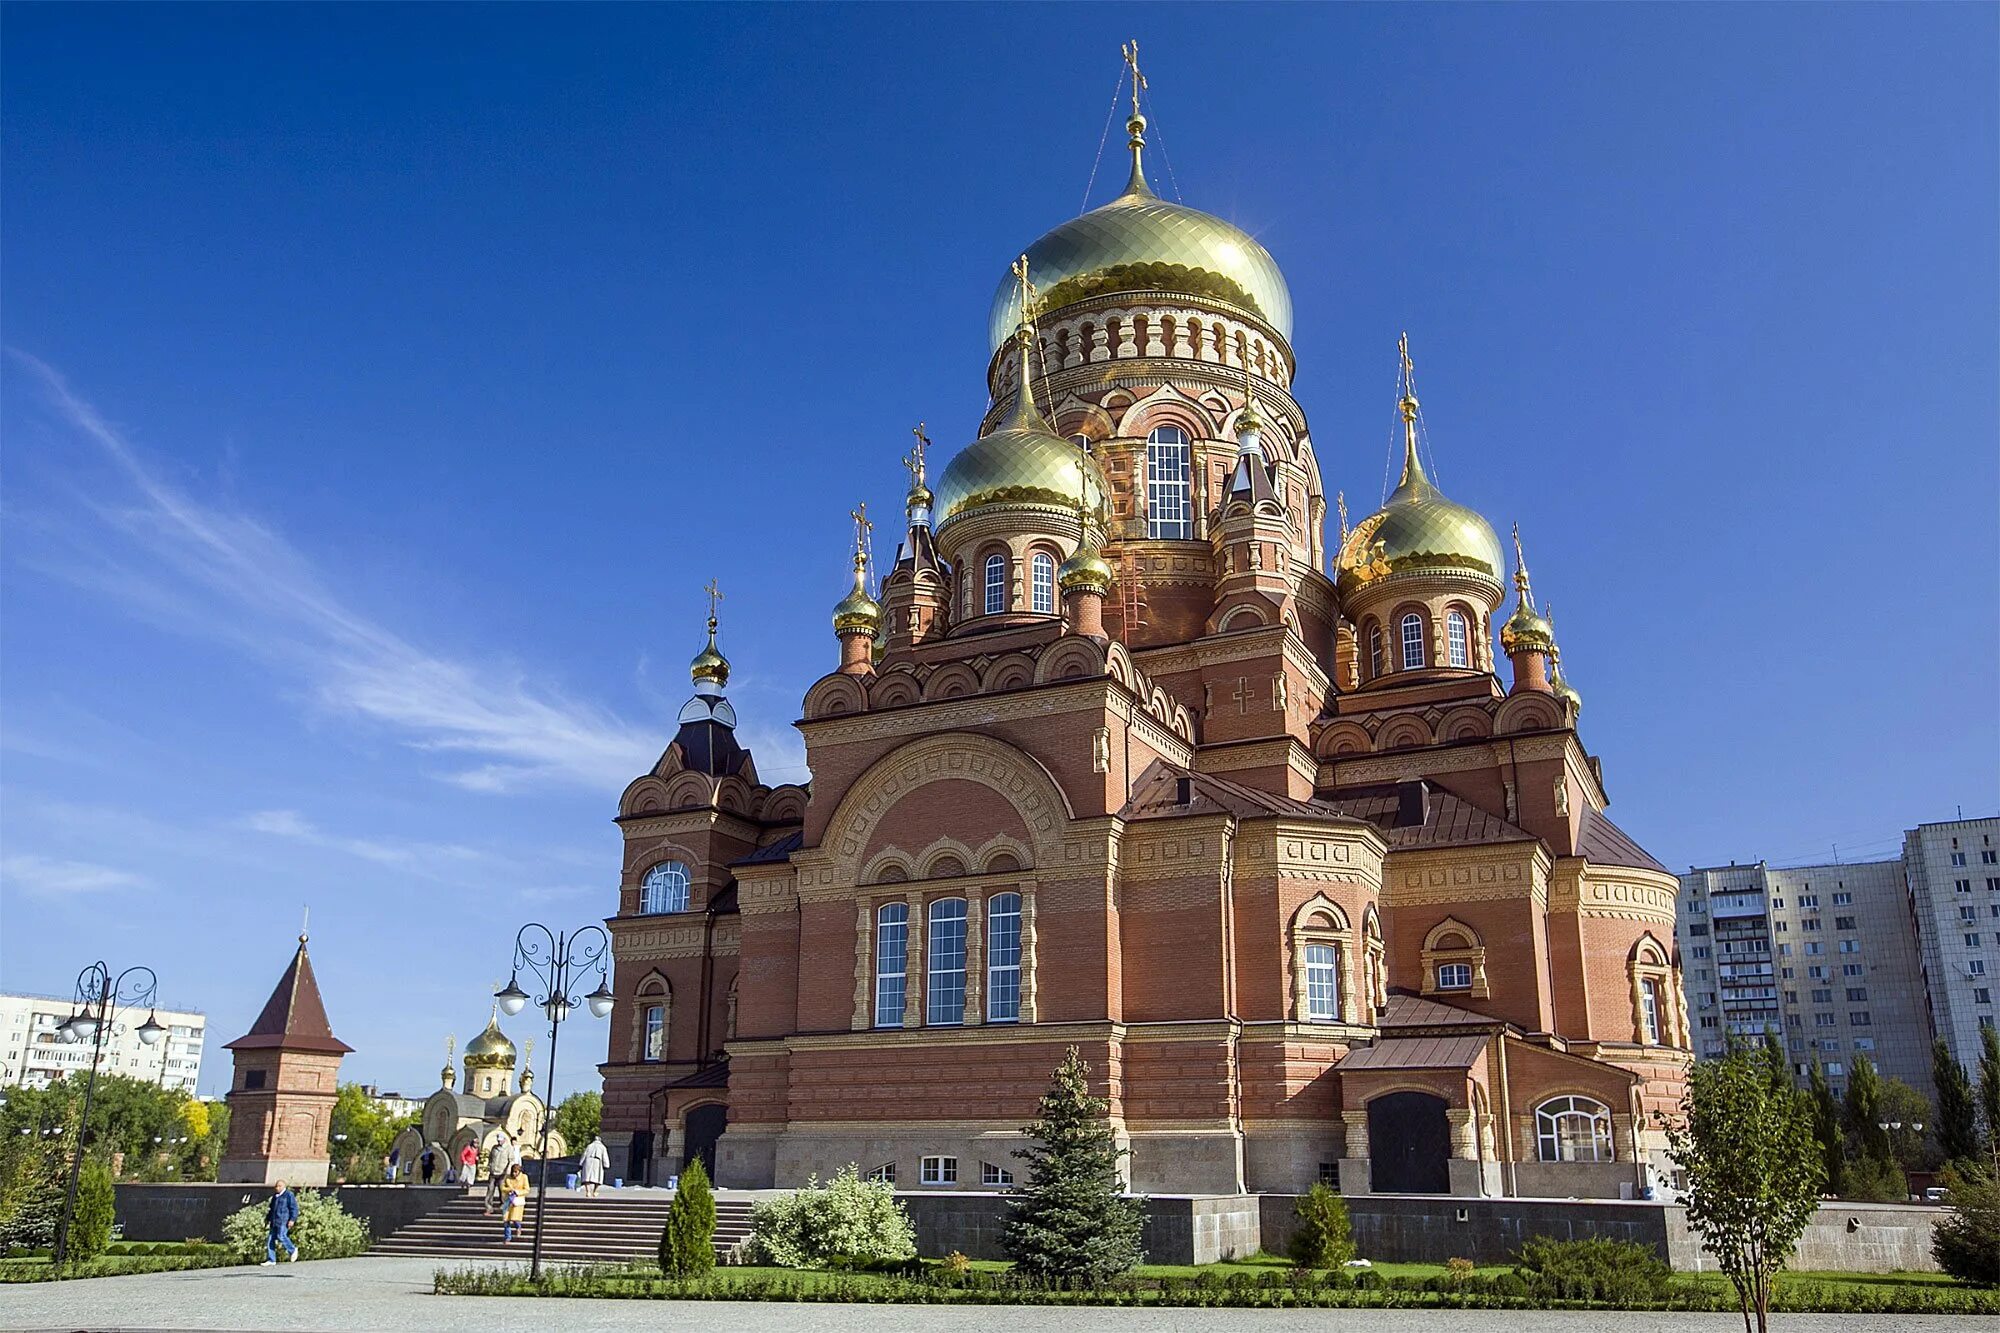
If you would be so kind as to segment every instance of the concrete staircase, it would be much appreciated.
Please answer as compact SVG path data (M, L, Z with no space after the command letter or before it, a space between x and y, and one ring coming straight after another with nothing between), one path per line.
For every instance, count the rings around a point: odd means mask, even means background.
M652 1189L606 1193L588 1200L575 1190L551 1189L542 1250L544 1262L615 1263L655 1259L673 1193ZM529 1197L521 1235L511 1243L502 1243L500 1218L484 1214L483 1191L476 1191L377 1240L373 1254L432 1256L451 1259L526 1260L531 1254L539 1201ZM715 1242L718 1260L739 1241L749 1236L750 1198L718 1197Z

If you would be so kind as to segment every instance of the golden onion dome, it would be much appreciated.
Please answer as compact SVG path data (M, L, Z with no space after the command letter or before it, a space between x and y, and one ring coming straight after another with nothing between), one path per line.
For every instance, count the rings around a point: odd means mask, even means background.
M1517 576L1517 586L1523 591L1514 612L1499 632L1503 647L1509 654L1519 651L1548 652L1553 648L1553 633L1548 621L1535 611L1527 594L1525 578Z
M1165 291L1206 297L1245 311L1266 323L1289 344L1292 331L1292 305L1286 281L1270 253L1245 231L1219 217L1156 197L1147 183L1138 158L1144 120L1134 119L1133 172L1124 192L1110 202L1054 227L1029 246L1025 254L1041 288L1041 309L1054 310L1086 298L1109 293ZM1012 278L1002 281L994 299L989 323L990 349L996 353L1013 335L1017 317Z
M1084 506L1094 511L1105 503L1105 487L1100 469L1075 444L1055 435L1030 405L1032 421L1015 412L995 430L958 452L939 479L935 512L940 527L973 510L991 507L1038 507L1073 515L1082 489ZM1079 458L1084 460L1080 481Z
M1405 465L1401 481L1382 509L1360 521L1346 536L1337 559L1337 583L1343 594L1390 576L1408 573L1461 573L1482 577L1493 584L1497 603L1505 563L1496 533L1478 512L1449 500L1428 481L1416 452L1414 425L1415 399L1408 399Z
M1572 711L1578 715L1581 711L1581 699L1577 691L1564 679L1558 674L1551 682L1552 691L1567 703Z
M880 604L867 593L866 586L865 563L858 555L855 564L854 585L848 594L834 607L833 624L837 636L858 633L874 636L881 627L883 614Z
M708 683L718 688L726 686L730 672L729 662L719 651L716 641L717 618L711 615L708 622L708 637L704 648L693 657L690 666L690 675L696 685Z
M464 1049L463 1062L467 1068L480 1068L495 1067L512 1068L516 1060L515 1046L497 1026L497 1018L492 1018L482 1032L468 1043Z
M1085 590L1103 593L1109 590L1114 577L1113 569L1093 545L1086 543L1059 567L1057 574L1058 586L1064 591Z

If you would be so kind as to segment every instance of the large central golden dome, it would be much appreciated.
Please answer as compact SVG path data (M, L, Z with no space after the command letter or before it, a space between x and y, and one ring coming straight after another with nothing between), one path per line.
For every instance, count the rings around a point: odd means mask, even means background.
M1026 251L1029 267L1039 285L1042 310L1053 310L1091 296L1114 292L1167 291L1207 297L1249 312L1291 342L1293 305L1283 275L1267 250L1247 233L1222 218L1156 197L1141 172L1135 148L1133 173L1125 191L1111 202L1059 225L1034 242ZM989 321L990 350L996 352L1009 341L1019 320L1012 277L999 283Z

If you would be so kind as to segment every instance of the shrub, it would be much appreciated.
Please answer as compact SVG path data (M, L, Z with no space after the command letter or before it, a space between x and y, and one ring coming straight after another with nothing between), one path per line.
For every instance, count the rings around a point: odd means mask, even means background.
M1451 1257L1446 1262L1446 1281L1455 1287L1464 1283L1475 1275L1475 1265L1472 1260L1460 1257Z
M67 1261L84 1262L103 1254L111 1242L115 1210L115 1191L109 1169L103 1162L93 1159L84 1162L79 1173L75 1203L67 1239Z
M1946 1173L1949 1209L1936 1225L1933 1238L1933 1254L1943 1270L1962 1281L1990 1285L2000 1284L2000 1183L1990 1174L1948 1169Z
M713 1241L716 1224L716 1208L705 1167L698 1157L680 1175L678 1187L669 1209L659 1246L660 1268L667 1276L679 1279L703 1277L711 1272L715 1264Z
M1298 1225L1291 1239L1288 1255L1299 1267L1319 1269L1336 1268L1354 1257L1349 1214L1343 1199L1326 1184L1319 1181L1300 1199L1295 1208Z
M944 1271L953 1275L962 1276L971 1270L971 1260L961 1252L954 1250L947 1254L940 1262L940 1266Z
M914 1228L888 1183L863 1181L851 1163L824 1185L810 1177L806 1188L756 1205L751 1212L751 1258L756 1262L796 1268L852 1268L906 1260L916 1255Z
M1524 1278L1531 1294L1540 1299L1557 1299L1640 1305L1665 1298L1671 1279L1671 1269L1648 1248L1634 1243L1604 1239L1559 1241L1546 1237L1534 1237L1523 1246L1515 1271Z
M336 1199L314 1190L298 1190L299 1217L288 1233L299 1250L301 1260L353 1257L367 1251L370 1239L367 1223L346 1213ZM262 1260L267 1242L267 1199L260 1199L228 1216L223 1227L224 1244L245 1262Z

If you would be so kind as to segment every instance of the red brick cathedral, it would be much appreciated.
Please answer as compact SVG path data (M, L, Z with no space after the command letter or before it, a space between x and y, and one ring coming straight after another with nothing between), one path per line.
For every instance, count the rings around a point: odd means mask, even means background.
M1577 733L1579 704L1515 543L1510 613L1506 554L1489 521L1436 489L1408 351L1401 358L1402 478L1382 508L1328 540L1321 465L1292 384L1291 296L1272 256L1234 225L1154 195L1142 167L1145 121L1134 103L1124 192L1033 243L993 301L988 418L931 485L920 435L900 547L877 584L859 522L851 590L832 613L840 662L803 699L811 786L766 786L737 738L713 616L675 739L621 799L624 858L603 1124L624 1176L658 1181L700 1156L724 1186L792 1185L850 1164L907 1188L991 1188L1009 1183L1021 1127L1067 1046L1082 1051L1127 1147L1131 1187L1149 1193L1293 1192L1326 1178L1346 1192L1615 1197L1644 1188L1663 1164L1655 1116L1678 1101L1691 1045L1673 942L1676 881L1608 819L1600 767Z

